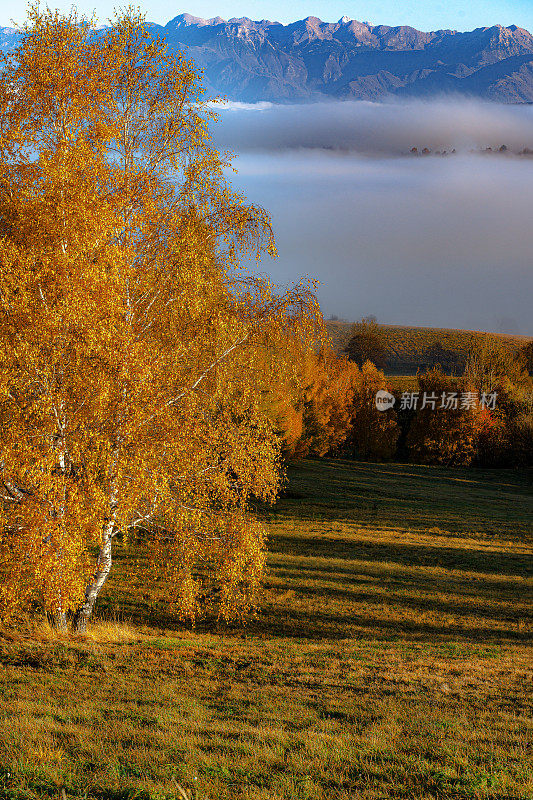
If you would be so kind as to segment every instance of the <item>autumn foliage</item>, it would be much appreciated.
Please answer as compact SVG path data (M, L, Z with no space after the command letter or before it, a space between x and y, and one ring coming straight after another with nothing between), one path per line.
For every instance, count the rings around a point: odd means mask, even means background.
M449 382L440 368L436 367L418 376L420 394L437 399L434 403L418 410L410 426L407 438L407 445L410 458L418 463L439 464L450 466L469 466L476 458L480 433L491 423L491 412L476 403L467 408L462 408L459 402L455 408L442 407L441 398L450 388ZM463 388L465 392L474 388L466 385Z
M355 394L358 372L357 368L346 359L337 357L330 347L325 345L306 353L295 363L296 369L292 377L269 395L270 412L282 437L286 457L323 456L333 451L344 442L351 428L353 412L353 399Z
M307 353L298 364L293 379L271 392L268 397L269 411L282 438L285 458L317 457L336 455L359 458L389 459L394 456L399 431L394 410L384 414L376 409L375 396L378 390L387 388L386 379L382 371L368 360L361 368L344 356L337 356L330 346L325 345Z
M245 275L238 267L243 254L275 253L268 215L231 190L224 180L225 160L210 146L208 126L214 115L202 99L197 77L189 63L149 37L136 14L121 15L110 29L98 35L78 17L32 10L18 50L5 62L0 95L0 409L0 460L3 490L0 543L1 572L0 605L4 618L36 602L64 628L69 614L82 632L111 567L113 537L142 535L149 555L146 585L162 579L170 608L191 619L200 614L207 597L205 574L216 587L216 610L224 619L242 615L253 608L264 560L262 529L250 514L249 498L274 499L280 479L280 441L263 407L260 383L281 384L289 368L283 342L297 340L302 353L315 338L319 315L314 295L303 285L282 293L267 281ZM276 356L265 361L259 356L273 345Z

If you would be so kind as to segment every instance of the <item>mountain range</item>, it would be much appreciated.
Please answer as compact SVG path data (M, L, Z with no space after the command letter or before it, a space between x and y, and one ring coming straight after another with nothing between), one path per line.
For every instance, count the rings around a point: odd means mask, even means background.
M219 17L208 20L181 13L164 26L151 23L147 26L151 35L164 38L172 49L180 49L203 70L203 80L209 95L221 94L235 101L303 102L324 99L353 99L379 101L389 97L425 97L445 94L464 95L508 103L533 103L533 36L526 30L513 25L506 27L499 25L462 32L451 30L422 32L407 26L392 27L359 22L346 16L333 24L311 17L286 25L265 20L255 21L248 18L234 18L227 21ZM17 30L0 27L0 49L10 50L17 44Z

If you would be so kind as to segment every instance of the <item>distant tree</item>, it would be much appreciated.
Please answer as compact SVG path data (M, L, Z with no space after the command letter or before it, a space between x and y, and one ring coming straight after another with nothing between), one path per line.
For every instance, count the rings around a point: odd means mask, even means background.
M503 417L491 412L490 419L480 432L478 444L478 454L477 461L481 466L500 467L533 467L533 413L522 412L509 420Z
M522 348L521 353L522 358L529 373L533 375L533 339Z
M442 407L441 396L450 394L450 380L438 366L418 376L419 391L418 408L412 420L408 433L406 443L410 459L418 463L433 464L440 464L448 466L467 466L473 463L477 457L479 436L482 428L490 422L490 412L475 403L471 407L462 408L460 401L453 405ZM465 382L461 387L461 392L473 391L473 386ZM431 399L423 408L424 396Z
M354 408L354 401L360 385L360 373L357 366L344 357L338 357L332 349L322 348L320 352L308 362L307 385L303 407L303 432L297 451L299 455L323 456L334 451L344 443L352 427Z
M297 380L287 382L276 391L269 392L266 402L282 438L286 457L290 459L310 456L321 457L333 453L341 453L358 458L391 459L395 453L399 432L394 409L383 413L376 408L376 391L387 388L385 375L368 360L361 369L344 357L338 357L330 347L323 347L317 352L308 354L299 362Z
M511 462L513 466L518 466L533 467L533 412L525 412L518 415L509 426L509 431L508 435L511 447L512 458Z
M464 360L462 361L460 354L456 351L445 348L440 341L436 341L425 349L423 356L423 361L426 369L437 366L441 366L444 371L449 372L461 369L464 365Z
M346 346L345 351L351 361L353 361L361 368L366 361L372 362L377 368L383 368L387 365L388 355L388 349L386 345L381 327L378 324L374 316L364 317L353 325L350 334L350 338Z
M270 389L265 401L282 439L285 456L289 459L308 456L323 456L337 449L346 440L351 427L354 397L360 382L360 373L356 365L343 356L339 357L329 346L323 346L316 352L309 352L299 359L295 359L295 375L279 387Z
M378 390L388 390L386 379L382 371L369 361L362 365L358 387L354 400L352 428L348 442L355 458L387 460L394 458L400 433L396 413L393 408L384 412L377 409L375 400Z
M478 460L481 465L494 466L530 466L533 462L533 379L530 374L532 346L532 342L520 349L514 350L504 346L495 338L491 338L471 348L465 371L465 378L480 392L493 391L497 396L496 408L491 412L491 423L482 430L480 435Z
M465 380L479 392L498 392L498 404L497 413L509 420L522 413L529 413L533 408L533 380L529 374L522 351L505 347L496 337L487 337L471 346L467 359L464 374Z

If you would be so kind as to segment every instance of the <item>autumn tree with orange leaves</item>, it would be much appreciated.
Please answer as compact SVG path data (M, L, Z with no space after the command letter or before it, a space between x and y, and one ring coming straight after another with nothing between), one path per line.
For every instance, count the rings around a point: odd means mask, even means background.
M353 425L355 399L359 390L360 372L356 365L343 356L338 357L330 346L325 345L315 352L307 352L300 365L299 372L278 402L276 421L282 432L285 453L289 457L323 457L343 445L349 435Z
M204 580L207 567L216 584L217 612L224 619L239 617L254 608L264 557L262 529L250 513L250 497L274 499L280 481L280 442L262 408L261 386L282 381L289 367L282 344L290 339L304 350L315 339L320 317L314 294L304 285L282 293L267 281L245 275L238 267L243 254L275 253L268 215L231 190L224 180L225 160L210 145L208 127L215 114L202 98L196 74L189 63L149 37L139 17L129 10L101 33L84 20L32 8L18 48L4 63L0 99L0 452L2 498L0 544L0 607L4 618L37 602L65 630L70 617L76 630L83 632L111 566L114 537L143 529L149 554L147 580L163 579L168 603L180 616L196 618L208 594ZM266 361L259 355L267 348L279 355Z

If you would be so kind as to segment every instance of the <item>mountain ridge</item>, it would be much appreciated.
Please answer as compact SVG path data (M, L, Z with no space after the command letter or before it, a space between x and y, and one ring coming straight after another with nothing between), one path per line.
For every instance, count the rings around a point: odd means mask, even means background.
M463 32L447 29L424 32L408 26L374 25L345 16L336 22L325 22L312 15L288 24L242 17L225 20L219 16L206 19L182 12L164 25L147 23L149 34L164 39L172 50L182 50L202 71L208 95L223 95L235 101L303 102L323 99L384 100L390 97L427 97L447 93L459 94L508 103L533 103L533 34L515 25L494 25ZM9 51L17 44L18 32L11 28L0 28L0 50Z

